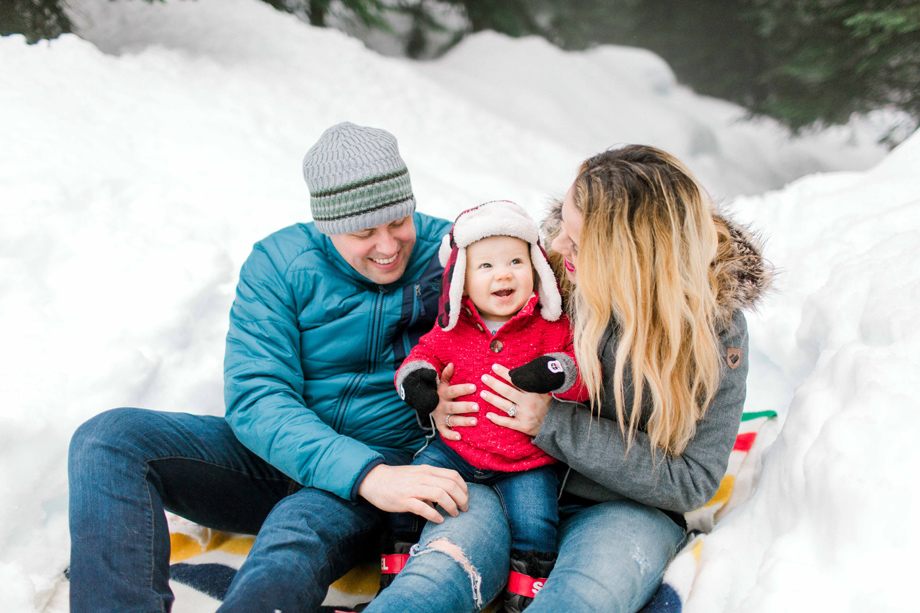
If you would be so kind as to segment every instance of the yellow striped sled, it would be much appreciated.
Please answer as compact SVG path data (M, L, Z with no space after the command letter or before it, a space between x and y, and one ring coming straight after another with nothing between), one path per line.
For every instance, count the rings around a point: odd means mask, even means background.
M662 585L648 604L643 608L641 613L680 613L691 593L703 556L705 536L724 515L749 499L761 472L762 459L765 443L770 444L772 440L764 441L764 426L775 423L776 413L772 411L743 412L741 424L726 472L715 495L706 505L685 515L689 531L686 543L665 571Z
M770 411L744 413L734 449L731 454L727 471L715 496L703 507L685 515L691 533L686 544L668 567L661 588L643 611L649 613L678 613L690 594L703 551L704 537L722 516L748 499L760 473L762 448L755 445L764 425L774 420L777 413ZM216 611L233 577L248 553L254 540L253 536L237 535L211 530L170 514L171 568L170 586L176 596L173 613L209 613ZM379 579L379 561L370 561L355 568L331 586L323 605L349 607L369 601L377 591Z

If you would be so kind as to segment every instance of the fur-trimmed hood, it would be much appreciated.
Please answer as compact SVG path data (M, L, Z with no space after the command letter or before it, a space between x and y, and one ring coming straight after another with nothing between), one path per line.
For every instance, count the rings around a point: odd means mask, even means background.
M730 322L735 310L753 311L757 308L765 296L772 290L775 271L773 265L763 257L763 246L759 233L748 226L734 220L724 211L715 211L713 215L717 225L724 224L730 238L728 245L720 246L714 265L722 264L721 274L726 275L731 279L731 283L723 286L716 299L720 308L719 318L724 323Z
M713 266L720 268L719 276L722 281L717 299L719 307L718 320L726 326L736 310L754 310L772 288L774 268L763 256L763 247L758 233L745 225L731 219L725 211L715 211L713 215L717 225L726 228L729 239L727 243L720 240L720 246ZM558 200L552 203L541 225L541 232L545 238L548 256L557 273L561 273L558 260L560 256L551 250L551 243L560 229L562 201Z

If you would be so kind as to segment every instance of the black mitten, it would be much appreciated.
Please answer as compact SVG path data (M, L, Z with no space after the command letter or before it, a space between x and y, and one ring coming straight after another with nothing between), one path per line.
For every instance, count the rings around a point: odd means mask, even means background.
M438 376L432 368L420 368L408 374L403 380L399 390L401 398L417 412L421 423L427 423L428 415L438 406L439 398L437 391L438 385Z
M552 392L565 391L575 382L575 372L571 377L567 377L566 370L575 370L574 362L566 356L542 355L519 367L510 370L509 374L511 381L515 386L523 391L544 394Z

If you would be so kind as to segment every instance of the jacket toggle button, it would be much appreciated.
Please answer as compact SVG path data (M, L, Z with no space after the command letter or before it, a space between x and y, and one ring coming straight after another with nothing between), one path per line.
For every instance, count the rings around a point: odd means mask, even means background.
M490 350L495 353L498 353L502 351L503 347L503 345L501 341L497 340L493 340L490 345Z

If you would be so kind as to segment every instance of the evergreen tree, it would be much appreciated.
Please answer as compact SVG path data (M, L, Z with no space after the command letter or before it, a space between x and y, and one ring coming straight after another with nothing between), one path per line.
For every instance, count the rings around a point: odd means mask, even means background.
M369 27L392 31L387 18L389 10L409 14L411 26L403 38L408 57L431 57L429 40L434 33L456 44L466 33L489 29L513 36L539 35L566 49L585 49L598 44L611 43L645 47L661 55L672 67L679 78L701 93L737 102L754 114L772 115L795 130L809 125L846 123L851 115L885 107L899 109L920 120L920 0L697 0L691 3L679 0L429 0L261 0L280 10L295 14L317 26L325 26L334 10L337 17L348 16ZM72 26L63 9L63 0L2 0L0 7L0 34L23 33L30 43L71 31ZM435 17L446 6L462 12L467 25L451 31Z
M323 27L327 25L327 18L335 3L331 0L261 0L276 9L297 15L314 26ZM384 29L389 28L383 14L390 9L383 0L337 0L337 4L341 5L349 13L355 17L362 23L368 26Z
M45 39L51 39L72 30L72 25L64 10L64 0L1 0L0 5L0 35L24 34L30 44ZM316 26L324 26L334 0L261 0L277 9L298 15ZM336 0L339 4L364 24L373 27L386 29L388 25L383 15L389 8L383 0ZM144 0L149 3L164 2L164 0Z
M53 39L63 33L71 32L72 24L64 12L59 0L1 0L0 5L0 35L23 34L30 45L44 39Z
M536 10L535 3L527 0L444 0L449 4L456 5L462 7L469 22L469 31L476 32L487 30L492 30L517 37L533 34L545 34L535 19Z
M760 45L764 48L765 66L755 77L756 94L750 107L753 111L783 118L794 129L817 122L831 124L847 122L852 113L887 107L899 108L920 119L920 98L917 93L920 80L920 2L900 0L865 1L845 0L748 0L753 7L748 18L756 27Z
M555 42L567 48L581 48L602 42L647 47L662 56L671 65L680 80L691 85L697 92L737 102L754 114L773 116L795 130L815 124L829 125L846 123L852 114L883 108L901 109L920 122L920 4L915 0L698 0L692 4L675 0L628 0L617 4L605 17L597 6L601 0L578 0L577 12L590 11L591 19L583 21L579 16L557 12Z

